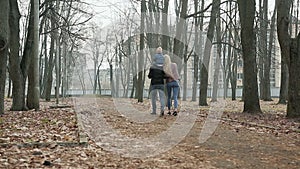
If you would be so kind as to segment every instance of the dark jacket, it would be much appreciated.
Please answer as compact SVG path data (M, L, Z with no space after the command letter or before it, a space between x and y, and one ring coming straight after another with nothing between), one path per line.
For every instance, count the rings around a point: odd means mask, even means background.
M148 78L152 79L151 80L151 85L162 85L164 84L164 80L166 77L164 70L163 72L163 67L159 67L154 65L150 67L150 72L149 70Z

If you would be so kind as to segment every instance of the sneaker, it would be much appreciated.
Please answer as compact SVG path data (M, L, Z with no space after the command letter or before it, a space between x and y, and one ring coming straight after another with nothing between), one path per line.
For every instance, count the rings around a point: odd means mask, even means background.
M151 112L151 115L156 115L156 112Z
M171 115L171 112L169 110L167 114L170 115Z
M173 114L175 116L177 116L177 111L174 111Z

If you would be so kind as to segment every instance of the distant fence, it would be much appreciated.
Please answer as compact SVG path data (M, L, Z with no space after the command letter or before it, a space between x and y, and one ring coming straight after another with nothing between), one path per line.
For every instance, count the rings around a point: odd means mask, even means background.
M79 89L71 89L67 91L67 95L72 96L88 95L90 95L94 94L92 89L88 89L83 92L83 90ZM273 98L279 97L280 89L281 88L271 88L271 97L275 97ZM111 90L109 89L102 89L101 91L101 95L111 95ZM237 88L236 91L236 97L242 97L242 88ZM218 97L223 97L224 95L224 90L225 89L221 88L219 89L218 90ZM187 98L192 97L192 89L187 89ZM144 89L144 97L148 97L149 91L149 89ZM207 92L209 99L212 95L212 90L210 87ZM232 91L233 90L229 89L227 91L227 97L231 97L232 95ZM119 92L119 97L122 97L123 95L123 89L120 89ZM130 96L131 92L131 90L129 90L128 93L128 97ZM98 89L95 94L99 94L100 93ZM199 89L197 92L197 98L199 94ZM181 98L182 96L182 92L180 92Z

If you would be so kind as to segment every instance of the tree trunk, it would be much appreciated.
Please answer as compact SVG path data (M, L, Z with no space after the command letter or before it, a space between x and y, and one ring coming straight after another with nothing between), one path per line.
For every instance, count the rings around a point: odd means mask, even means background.
M288 74L289 70L290 58L290 45L291 41L288 29L289 25L289 13L292 2L291 0L287 0L287 1L283 0L279 0L276 2L277 10L277 28L278 40L280 45L281 53L281 77L280 96L279 103L280 103L284 104L288 98L289 75Z
M213 78L213 85L212 100L210 101L215 102L217 101L218 94L219 83L219 77L221 62L221 47L222 49L221 43L222 39L221 34L221 26L220 15L220 11L218 10L217 14L216 27L216 31L217 47L216 60L214 73Z
M11 98L11 92L12 88L11 90L12 86L12 81L10 77L8 77L8 85L7 94L7 98Z
M112 63L109 64L110 72L110 80L111 94L112 97L115 97L115 93L116 95L115 91L113 75L113 67Z
M271 48L268 48L267 35L268 23L267 25L268 17L268 2L267 0L263 0L263 17L262 28L264 28L260 31L262 31L263 45L264 48L263 53L264 58L263 65L263 91L262 96L261 98L265 101L272 101L271 95L270 82L270 76L271 60L271 56L268 52L268 51L272 51ZM270 38L272 38L272 31L270 34Z
M232 54L233 56L232 67L230 71L231 71L230 74L230 78L232 79L230 79L232 90L232 94L231 98L232 100L236 100L236 95L237 79L237 71L238 63L237 65L238 59L238 51L236 50L234 50ZM234 38L233 36L234 42L234 46L238 46L239 42L239 36L237 31L234 31ZM237 25L238 21L237 20L237 16L234 20L234 24ZM239 11L237 10L235 10L234 16ZM234 8L236 9L237 5L235 4L236 5L232 8Z
M42 81L41 88L41 98L45 99L46 95L46 89L48 76L49 66L48 55L47 57L48 53L48 44L47 46L48 40L48 35L46 34L42 37L44 38L43 41L43 52L45 56L44 57L44 63L43 63L44 65L43 76L41 76ZM45 21L46 26L45 24L44 28L45 33L47 30L47 26L48 26L46 22Z
M276 12L277 8L275 4L273 15L271 19L271 23L270 28L271 26L269 41L267 56L266 61L266 70L270 70L269 71L265 71L265 76L264 74L266 81L266 85L265 90L266 88L265 94L266 98L264 98L264 101L272 101L271 96L270 76L271 66L272 54L274 42L275 26ZM266 13L265 15L267 15Z
M183 57L184 64L183 67L183 89L182 93L183 91L183 96L182 100L185 101L187 100L187 73L188 69L187 71L188 64L187 66L188 61L187 54L184 54Z
M145 39L145 33L144 35L145 27L145 19L146 5L146 1L144 0L142 0L141 5L141 18L140 35L140 48L139 52L138 67L138 71L137 92L138 102L143 102L143 94L144 86L143 82L144 68L144 57Z
M169 4L169 0L165 0L163 1L162 18L162 46L163 50L170 51L169 46L170 48L169 42L170 44L170 37L168 27L168 14Z
M57 39L58 35L57 36L57 31L52 31L51 34L51 39L49 53L48 66L44 66L49 69L45 70L46 74L45 79L46 79L44 83L44 91L45 99L46 101L50 101L51 97L52 84L53 80L53 75L54 61L55 43ZM55 18L53 13L51 16L51 29L54 30L55 30Z
M297 38L291 40L291 47L289 73L289 77L293 77L294 78L289 78L288 99L287 112L287 117L292 118L296 118L300 117L300 85L299 87L300 79L300 33Z
M281 58L281 74L280 87L280 91L278 104L285 104L287 103L288 95L288 83L289 79L288 68L284 58Z
M1 0L0 3L0 9L1 7L0 14L0 114L3 114L4 112L4 99L5 87L6 77L7 61L9 42L9 0Z
M182 61L184 54L183 55L184 44L183 35L182 37L184 30L185 23L185 19L187 12L188 0L182 0L181 5L181 9L179 19L179 21L176 26L176 34L174 39L173 52L174 57L171 58L173 59L172 61L177 63L178 67L178 72L181 72L182 68Z
M237 79L237 53L238 52L234 51L233 56L233 62L232 67L230 73L231 74L230 77L232 79L230 79L232 91L232 95L231 98L232 100L236 100L236 95Z
M39 100L40 96L39 87L39 0L31 0L31 5L33 5L33 14L34 18L33 31L33 35L34 39L32 49L32 56L30 65L30 69L28 79L28 86L27 103L27 107L30 109L35 109L37 112L39 109Z
M195 40L194 45L195 47L193 64L194 64L193 74L194 74L193 78L192 91L192 101L196 101L197 94L198 80L198 75L199 65L198 67L199 61L199 53L198 51L200 47L199 43L199 39L202 37L199 38L199 31L200 31L199 26L199 18L194 18L195 26ZM194 0L194 10L197 11L198 11L198 0ZM200 34L201 36L201 32Z
M208 74L210 58L212 45L213 40L214 36L216 20L216 16L219 9L220 4L220 0L213 0L213 5L207 33L207 38L205 44L204 52L204 56L203 60L200 75L201 73L200 86L199 106L207 106L207 100L208 80Z
M57 36L56 40L56 44L55 47L56 45L55 56L55 75L56 77L55 81L56 79L55 86L55 92L56 104L59 104L59 96L60 80L60 54L61 50L60 45L60 38L61 37ZM58 11L58 6L57 9ZM58 35L58 31L57 34Z
M299 57L300 53L300 35L295 39L291 40L289 33L289 16L290 8L292 4L292 0L278 0L276 6L277 4L277 30L279 42L281 49L281 53L284 60L287 64L289 74L288 77L288 98L287 113L287 117L293 118L296 117L300 117L299 108L300 110L300 90L299 86L300 78L300 61Z
M25 92L24 88L25 84L25 79L22 72L20 64L21 64L21 57L19 56L20 42L20 36L19 25L20 15L17 0L11 0L10 3L10 17L9 21L10 27L10 53L9 58L10 76L12 80L13 83L12 98L13 99L12 104L11 110L16 111L28 110L27 109L25 103Z
M241 22L241 33L242 51L244 64L243 71L244 77L243 81L244 103L244 108L243 112L250 113L261 113L259 101L258 91L257 76L256 64L255 49L254 37L255 37L254 33L254 29L255 7L255 0L250 0L246 1L242 0L238 0L240 18Z

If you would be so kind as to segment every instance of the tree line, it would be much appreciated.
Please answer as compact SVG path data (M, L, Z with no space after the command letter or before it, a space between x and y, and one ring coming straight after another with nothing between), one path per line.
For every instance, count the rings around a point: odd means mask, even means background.
M199 106L207 106L209 72L210 66L214 63L212 101L217 101L218 83L221 73L223 78L224 97L226 97L230 86L232 91L232 100L236 100L238 61L242 60L243 70L243 90L244 112L251 113L261 113L259 100L271 101L270 70L276 66L281 66L281 78L279 103L287 104L287 117L299 117L300 96L299 79L299 50L298 36L299 0L276 0L274 9L269 9L269 0L251 0L247 1L239 0L213 0L209 2L202 0L129 0L130 8L113 12L118 16L115 20L116 25L111 25L109 30L103 30L100 24L91 22L94 13L85 11L91 3L72 0L45 0L39 1L31 0L28 6L28 13L23 25L21 25L19 7L22 2L15 0L5 0L1 3L0 30L0 82L0 112L4 113L5 82L10 78L12 86L12 96L13 102L11 110L39 109L39 98L49 101L51 96L51 92L54 88L57 101L59 96L66 96L71 79L69 77L76 73L84 90L85 84L82 72L79 68L80 64L87 62L85 57L90 57L93 63L93 74L91 78L94 94L98 89L101 93L101 83L100 74L104 61L109 64L109 71L111 91L114 97L133 97L142 103L146 76L146 71L157 46L162 46L165 52L169 54L179 67L179 71L183 73L182 81L183 87L183 100L187 100L187 82L188 62L193 64L192 101L196 101L198 96ZM275 66L275 59L276 51L280 51L281 62ZM88 49L88 55L81 51L83 47ZM122 94L117 90L120 86L124 89ZM276 49L277 38L281 49ZM212 55L212 48L216 49L215 56ZM175 19L171 18L169 13L174 13ZM213 56L216 62L211 63ZM24 33L20 35L20 27Z

